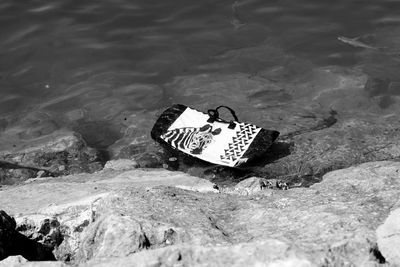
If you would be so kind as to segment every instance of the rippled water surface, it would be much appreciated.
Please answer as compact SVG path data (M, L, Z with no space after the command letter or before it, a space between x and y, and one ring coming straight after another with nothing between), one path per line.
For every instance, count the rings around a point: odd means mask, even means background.
M394 82L399 79L400 23L400 1L392 0L371 1L363 0L324 1L320 0L283 0L195 1L189 0L141 1L115 0L103 1L41 0L19 1L3 0L0 4L0 130L4 131L16 125L21 126L20 138L32 138L51 132L59 128L68 127L80 132L95 146L106 147L122 136L126 116L140 116L147 112L157 110L182 99L171 84L176 77L198 74L228 74L241 73L252 75L284 66L291 70L285 74L288 79L312 69L325 66L358 67L369 76L378 77ZM260 106L271 100L285 102L288 98L285 94L260 92L252 96ZM351 46L338 40L338 36L355 37L373 47L385 47L384 51ZM195 103L196 99L187 96L185 105ZM192 90L190 95L205 94L209 92ZM153 116L142 115L141 120L152 120Z

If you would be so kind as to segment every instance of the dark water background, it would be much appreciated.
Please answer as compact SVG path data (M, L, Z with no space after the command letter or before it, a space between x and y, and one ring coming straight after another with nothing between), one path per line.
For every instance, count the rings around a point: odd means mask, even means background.
M114 0L104 1L40 0L20 1L2 0L0 6L0 132L20 124L20 137L28 139L43 135L63 127L77 128L93 144L103 148L109 146L122 135L120 121L128 115L161 109L176 100L172 97L180 93L164 85L178 76L202 73L256 73L259 69L272 68L280 61L277 49L285 55L293 56L293 62L287 62L303 68L313 68L331 65L346 66L350 67L360 65L367 74L388 77L395 80L399 75L398 61L394 55L400 46L400 1L392 0L369 1L365 0L340 0L336 1L316 0L242 0L236 1L150 0L142 1ZM353 47L338 40L337 36L356 37L360 36L371 45L390 47L392 54L367 55L364 49ZM249 53L244 57L229 61L230 51L239 50Z

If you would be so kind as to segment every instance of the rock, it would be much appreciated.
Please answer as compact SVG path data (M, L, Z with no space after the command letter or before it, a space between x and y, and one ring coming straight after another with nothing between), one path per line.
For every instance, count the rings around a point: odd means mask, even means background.
M16 226L16 224L15 220L2 210L0 210L0 228L4 231L10 231L15 230Z
M252 177L244 180L240 182L234 187L232 191L223 191L227 193L232 193L242 195L248 195L255 194L267 189L272 189L274 186L271 182L265 179L256 177Z
M15 267L23 265L23 264L28 262L25 258L19 255L17 256L10 256L5 259L1 261L0 262L0 266L9 267Z
M241 244L226 246L171 246L164 248L140 252L128 257L105 261L89 261L85 266L125 266L128 264L134 264L131 266L226 266L296 266L307 267L316 266L295 250L280 240L269 239L261 242L240 243Z
M115 160L107 161L104 167L105 171L107 169L123 171L121 170L128 170L133 169L138 167L138 165L135 161L127 159L117 159L119 160Z
M347 167L356 163L380 160L394 159L400 157L400 144L397 138L399 137L400 131L396 125L397 123L395 117L389 117L384 119L376 117L367 118L360 116L358 120L352 119L347 119L336 124L328 129L297 135L292 138L293 144L288 155L264 166L260 171L266 175L279 178L287 181L298 182L302 182L304 187L313 182L312 177L319 179L326 172L332 170ZM269 156L271 160L274 158L274 147L270 152ZM279 148L277 145L275 151L279 153Z
M115 170L108 169L93 176L88 174L84 175L58 178L62 180L45 179L35 180L16 190L26 190L30 192L18 197L26 200L18 202L22 205L17 210L11 198L6 200L7 196L3 195L2 203L5 208L12 206L15 212L32 213L27 216L21 214L17 216L18 230L22 233L44 244L55 246L54 254L60 259L67 261L75 260L84 239L83 234L88 225L92 223L97 212L96 203L109 195L113 190L122 189L133 185L142 189L150 186L169 185L185 188L189 190L199 191L218 192L213 188L213 184L208 181L185 175L163 171L155 171L151 172L139 170L124 171L116 176ZM161 232L160 243L173 241L174 231L165 226L166 233ZM112 223L119 220L119 214L113 217L109 214L105 218L111 217L103 223L105 229L113 229ZM18 192L1 191L6 194L11 193L8 197ZM22 203L26 201L30 202L30 206ZM113 231L122 231L118 227ZM118 233L115 240L120 240ZM121 224L122 229L127 224ZM126 220L121 221L130 224ZM134 244L129 240L129 244Z
M40 178L45 175L46 172L42 170L37 172L37 177L35 178Z
M79 133L86 142L88 146L95 148L99 150L105 150L111 145L122 137L120 130L121 126L117 123L114 123L106 120L92 121L84 121L80 120L72 125L72 128L75 132Z
M30 260L38 260L36 261L45 260L56 260L51 252L52 248L44 245L28 238L15 230L16 224L15 220L8 215L8 214L1 210L0 213L0 261L10 256L17 255L22 255L25 259Z
M382 254L388 263L392 264L395 266L400 265L400 210L399 208L392 211L389 216L382 225L379 226L376 232L377 236L377 241L379 250Z
M123 137L110 146L108 149L112 157L119 157L123 156L128 157L129 155L129 151L121 152L122 149L128 146L136 146L136 151L130 151L133 155L141 153L145 151L148 143L151 141L149 134L151 130L155 120L156 116L156 112L152 111L138 111L132 114L132 113L123 114L120 119L121 123L123 126Z
M1 161L0 162L0 184L10 184L28 179L31 177L39 176L39 172L43 171L35 168L33 168L27 167L12 163ZM50 172L47 172L48 176ZM42 172L46 173L46 171Z
M273 179L268 179L256 177L251 177L239 182L232 188L228 188L223 190L224 193L232 194L247 195L255 195L261 192L265 195L266 194L272 194L273 191L265 192L272 189L287 190L289 189L289 186L285 183L279 180Z
M69 265L67 265L61 262L49 261L28 261L23 257L19 255L17 256L10 256L0 262L0 267L51 267L65 267Z
M19 221L16 230L22 233L26 236L47 246L54 248L59 246L63 240L63 230L60 226L60 224L55 217L50 219L48 218L41 219L39 223L36 221L27 220L26 217L24 221Z
M193 185L176 185L176 187L182 189L191 191L202 192L204 193L208 192L219 193L218 187L214 184L210 182L207 180L199 180L199 182Z
M3 170L3 174L0 178L0 183L10 183L29 178L38 176L38 173L45 171L47 175L56 176L84 172L93 172L102 168L100 155L97 151L87 146L84 140L76 133L65 130L58 130L48 135L42 136L28 141L12 140L16 137L9 136L10 132L3 133L0 141L2 144L0 152L0 160L8 164L0 164L0 168ZM14 148L11 144L19 143Z
M95 222L89 227L82 240L78 253L74 256L83 262L89 259L104 259L129 255L139 251L150 247L150 242L143 229L143 225L130 216L126 216L119 214L108 214L107 216L103 216L95 219ZM93 240L96 240L96 245L93 247Z
M213 188L212 183L183 173L164 170L140 170L118 171L109 169L95 173L60 177L56 179L44 178L25 184L6 188L0 192L0 201L4 209L16 214L17 229L31 224L23 233L40 237L39 232L45 233L39 240L44 243L51 236L52 230L60 229L62 241L53 251L57 258L73 264L92 266L98 264L124 266L128 261L147 266L153 264L172 264L195 265L199 262L206 266L228 266L246 263L251 267L263 262L273 265L336 266L373 266L382 260L376 248L376 228L383 223L391 208L397 205L400 188L400 162L383 161L367 163L325 174L322 181L307 188L297 188L286 190L258 190L248 195L220 193L215 189L200 193L202 188ZM254 177L244 182L238 187L251 193L255 185L264 179ZM51 221L57 221L59 225L51 228Z

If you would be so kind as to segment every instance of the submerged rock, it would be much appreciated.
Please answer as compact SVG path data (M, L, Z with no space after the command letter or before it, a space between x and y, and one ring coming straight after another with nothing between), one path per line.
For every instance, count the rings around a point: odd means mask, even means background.
M383 222L397 202L400 189L400 163L387 161L369 163L325 174L322 182L307 188L280 190L263 189L251 194L219 193L212 183L183 173L160 170L140 170L118 171L109 169L93 174L83 174L52 179L41 179L0 191L0 202L5 210L16 215L17 229L30 224L35 233L44 232L43 236L51 236L52 229L60 229L63 241L52 250L58 259L84 266L111 265L123 266L128 262L142 266L181 264L191 266L200 262L206 266L240 266L246 262L248 267L260 264L275 266L286 264L290 266L338 265L371 266L381 261L376 244L375 231ZM240 188L252 192L255 182L265 181L255 177L241 183ZM42 226L46 219L49 223L56 221L55 228ZM46 238L40 238L39 242L45 242Z
M3 134L0 139L1 144L0 157L0 183L11 183L30 178L43 175L43 173L38 173L45 171L46 175L54 176L65 175L83 172L93 172L102 169L102 161L101 156L96 150L89 147L79 134L65 130L59 130L50 134L26 141L18 140L6 133Z
M278 130L281 135L266 155L239 170L226 168L217 172L209 173L210 165L180 157L162 149L150 139L149 132L158 116L166 107L155 112L139 112L127 117L124 122L127 129L123 137L110 147L112 157L134 159L143 167L165 167L169 169L176 169L209 179L222 185L233 185L247 177L257 176L269 179L277 179L294 186L308 186L319 181L325 173L365 162L400 158L400 131L397 115L400 110L399 96L393 95L393 102L387 109L382 107L368 81L368 76L357 68L352 69L335 67L314 68L309 64L297 75L288 75L298 67L287 66L282 62L282 66L261 70L253 74L240 73L230 74L204 74L180 76L165 84L166 92L176 102L204 111L222 104L233 108L241 121L250 122L266 129ZM171 157L179 158L173 166L167 161ZM230 113L220 115L229 119ZM295 66L302 66L300 62Z

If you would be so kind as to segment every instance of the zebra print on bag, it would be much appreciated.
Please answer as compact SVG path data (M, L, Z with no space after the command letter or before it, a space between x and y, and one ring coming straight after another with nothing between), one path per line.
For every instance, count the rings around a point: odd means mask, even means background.
M199 155L213 140L213 136L221 133L221 128L218 128L212 131L212 125L206 124L200 128L188 127L183 128L179 128L172 130L167 131L165 134L161 135L161 138L175 148L190 151L191 154Z

